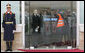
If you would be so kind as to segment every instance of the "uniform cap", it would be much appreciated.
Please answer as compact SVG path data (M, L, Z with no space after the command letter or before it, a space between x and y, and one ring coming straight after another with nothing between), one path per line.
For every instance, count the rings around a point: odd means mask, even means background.
M11 7L11 4L8 3L6 6L7 7Z

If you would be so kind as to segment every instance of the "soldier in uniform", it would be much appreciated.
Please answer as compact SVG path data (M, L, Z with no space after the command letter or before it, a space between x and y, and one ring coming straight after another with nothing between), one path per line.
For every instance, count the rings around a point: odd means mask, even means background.
M15 14L11 12L11 4L7 3L9 4L6 5L7 9L6 13L3 14L3 19L2 26L4 29L4 37L3 38L5 42L6 40L6 51L12 51L12 43L14 39L14 35L13 30L16 30L16 25Z

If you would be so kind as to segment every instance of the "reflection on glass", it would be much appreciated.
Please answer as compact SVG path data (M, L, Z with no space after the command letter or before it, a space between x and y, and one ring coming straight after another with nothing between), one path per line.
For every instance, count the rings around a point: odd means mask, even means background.
M58 1L57 0L55 4L55 1L45 2L44 0L43 3L39 1L37 2L33 1L29 1L31 2L26 2L26 7L27 5L27 3L30 3L29 8L29 12L28 10L25 11L28 11L29 15L29 20L28 22L30 23L29 26L30 29L26 30L30 32L31 33L27 34L29 36L26 36L26 48L29 47L34 47L36 49L40 49L40 48L44 49L42 48L47 49L45 48L51 49L56 48L54 49L61 48L67 48L67 46L71 46L76 47L76 13L74 9L75 9L77 8L73 8L73 14L72 12L70 8L71 8L71 3L70 1L66 1L69 3ZM57 27L58 21L59 21L59 17L58 15L59 13L62 18L64 23L64 26L62 27ZM27 9L27 7L25 8ZM63 7L64 6L66 7Z

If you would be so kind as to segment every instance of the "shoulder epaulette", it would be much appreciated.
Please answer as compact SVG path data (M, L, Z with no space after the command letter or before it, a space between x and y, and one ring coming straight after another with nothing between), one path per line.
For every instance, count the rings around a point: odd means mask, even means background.
M11 13L14 14L16 13Z
M4 16L6 13L3 13Z
M5 17L6 13L3 14L3 19L5 19Z

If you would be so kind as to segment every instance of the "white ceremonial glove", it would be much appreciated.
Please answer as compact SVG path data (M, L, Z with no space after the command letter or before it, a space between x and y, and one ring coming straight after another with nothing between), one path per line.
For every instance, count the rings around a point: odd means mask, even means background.
M37 28L35 30L37 33L38 31L39 26L37 26Z

